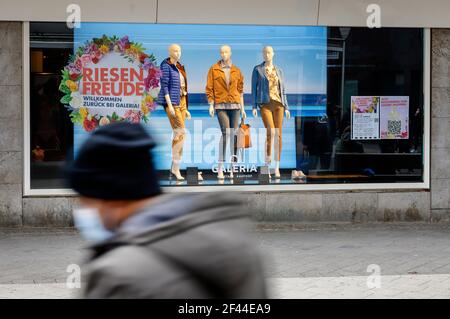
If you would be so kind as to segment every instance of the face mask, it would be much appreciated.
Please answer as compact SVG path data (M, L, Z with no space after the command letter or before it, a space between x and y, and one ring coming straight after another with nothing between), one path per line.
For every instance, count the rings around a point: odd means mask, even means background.
M104 241L112 237L115 233L108 230L104 227L98 212L96 209L86 208L78 208L73 210L74 222L75 226L80 232L83 237L89 242L94 243Z

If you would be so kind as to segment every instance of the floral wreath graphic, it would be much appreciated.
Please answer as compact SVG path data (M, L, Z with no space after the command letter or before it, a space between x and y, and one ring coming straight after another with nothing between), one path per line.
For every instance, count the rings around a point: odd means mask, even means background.
M159 82L161 75L161 71L156 65L156 59L153 54L145 54L141 44L129 41L128 36L120 38L115 36L109 37L104 35L100 38L95 38L78 48L75 54L71 55L68 63L62 71L62 80L58 89L65 94L60 101L71 112L70 116L72 123L81 125L85 131L90 132L99 126L102 126L114 122L126 121L138 124L141 120L147 124L150 114L156 109L156 95L151 93L151 90L159 87ZM137 62L140 69L147 71L147 75L144 81L145 88L141 103L140 110L127 110L123 116L119 116L114 111L112 115L102 116L95 114L91 114L88 108L83 105L83 100L82 95L78 92L80 80L82 80L83 74L82 70L85 65L89 63L97 64L102 58L110 52L117 52L131 63Z

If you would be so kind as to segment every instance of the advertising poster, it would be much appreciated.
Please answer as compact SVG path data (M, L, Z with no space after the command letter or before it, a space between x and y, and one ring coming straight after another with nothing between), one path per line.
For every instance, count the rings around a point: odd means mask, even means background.
M75 39L74 55L63 70L63 78L60 89L65 95L61 102L70 110L74 129L74 149L75 157L80 146L95 128L114 121L142 122L158 143L153 151L157 170L170 169L172 129L163 107L157 103L161 62L168 57L168 46L176 42L182 47L181 61L187 72L189 112L193 118L185 121L186 131L181 168L193 167L212 171L217 164L221 131L217 116L211 117L208 111L209 107L205 92L208 71L220 58L220 47L225 44L230 45L232 50L232 63L240 69L244 78L244 99L247 118L245 122L250 125L253 146L245 151L242 164L258 166L264 164L266 132L261 116L254 118L252 114L251 84L253 68L263 62L262 49L267 45L271 45L275 52L274 63L283 70L287 97L291 117L283 120L283 144L279 168L296 168L296 145L295 118L299 116L319 116L326 112L326 97L327 69L326 64L327 36L326 27L278 26L189 25L101 23L83 23L82 27L75 29Z
M352 136L351 134L353 140L371 139L379 139L379 119L380 101L380 97L368 96L351 96L351 116Z
M401 96L395 97L389 96L381 97L380 116L380 131L381 139L409 139L409 96Z
M155 65L155 60L153 56L143 53L140 45L129 41L127 36L121 38L104 36L98 39L89 41L79 48L72 57L70 62L62 72L62 79L59 89L65 94L61 101L71 112L71 121L83 131L90 132L99 126L103 126L112 122L126 120L136 123L142 122L147 123L149 119L149 114L156 106L155 101L159 84L158 77L159 71Z

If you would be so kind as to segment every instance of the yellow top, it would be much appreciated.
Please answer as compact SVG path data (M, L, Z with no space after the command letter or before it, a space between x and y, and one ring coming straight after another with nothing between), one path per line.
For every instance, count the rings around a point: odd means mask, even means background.
M276 70L274 66L270 67L265 67L266 74L269 81L269 92L270 98L277 101L281 103L281 99L279 87L279 79Z

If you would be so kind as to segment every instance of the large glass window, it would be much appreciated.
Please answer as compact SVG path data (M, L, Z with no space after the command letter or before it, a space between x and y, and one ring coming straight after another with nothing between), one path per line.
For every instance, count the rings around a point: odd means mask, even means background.
M259 185L343 183L423 182L423 29L376 29L337 27L198 25L84 23L80 29L70 30L62 23L30 23L30 30L30 119L31 188L64 188L60 169L68 158L75 156L82 142L98 127L117 121L141 122L155 137L159 145L153 152L163 185L180 187L192 185ZM176 64L178 49L182 56Z
M60 104L60 100L64 94L58 90L61 80L61 72L73 52L73 30L67 28L65 23L30 23L30 135L30 185L32 189L45 189L64 188L62 169L67 159L73 156L71 151L73 144L73 124L70 120L70 112Z

